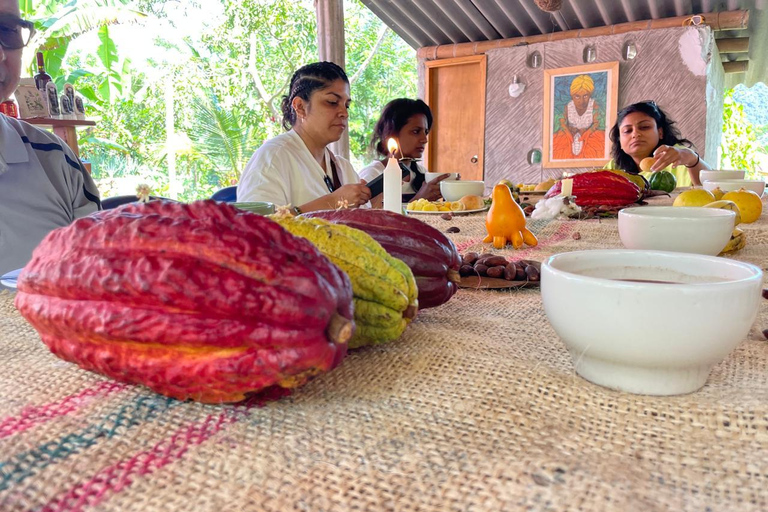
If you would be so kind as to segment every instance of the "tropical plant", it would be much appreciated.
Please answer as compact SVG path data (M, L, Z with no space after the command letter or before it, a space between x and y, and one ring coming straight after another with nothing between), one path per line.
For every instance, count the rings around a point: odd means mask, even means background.
M733 99L734 89L725 92L723 115L723 132L721 142L721 168L744 169L748 177L756 177L760 169L759 154L764 152L757 142L758 134L753 125L748 120L744 112L744 106Z

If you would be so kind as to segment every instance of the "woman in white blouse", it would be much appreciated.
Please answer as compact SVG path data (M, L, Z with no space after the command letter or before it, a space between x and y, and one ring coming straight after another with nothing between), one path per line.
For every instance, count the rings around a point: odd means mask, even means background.
M383 159L372 163L359 171L360 177L368 181L382 174L388 157L387 142L390 137L397 141L399 150L394 156L399 158L403 177L402 190L403 202L409 202L421 198L433 201L441 198L439 181L448 178L448 173L428 182L424 179L427 169L416 162L422 157L433 120L430 108L421 100L414 100L406 98L391 100L384 108L380 117L375 126L371 145ZM371 200L373 207L381 207L383 193Z
M343 69L331 62L318 62L303 66L294 73L290 83L289 94L283 97L282 105L284 133L267 141L256 151L243 172L237 190L237 202L262 201L271 202L278 206L290 205L296 214L309 211L336 208L340 206L356 207L366 204L370 198L370 191L361 180L350 163L342 157L331 154L327 146L331 143L339 140L347 126L350 101L349 81Z

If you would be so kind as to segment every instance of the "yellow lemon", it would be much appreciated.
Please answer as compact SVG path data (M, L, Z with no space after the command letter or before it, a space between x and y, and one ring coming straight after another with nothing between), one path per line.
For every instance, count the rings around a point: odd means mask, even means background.
M426 203L428 204L424 204L422 210L425 211L439 211L437 205L436 205L433 203Z
M723 195L723 200L733 201L738 207L741 214L741 219L742 223L751 223L757 220L760 216L762 212L762 201L759 195L753 191L742 188L737 191L732 191Z
M673 206L677 207L678 206L703 206L712 202L715 201L715 196L710 192L704 189L693 188L693 189L685 190L678 195L674 201Z
M718 201L722 199L724 195L724 192L718 187L717 187L711 191L715 198Z
M451 212L452 211L461 211L465 210L465 204L459 201L449 202Z

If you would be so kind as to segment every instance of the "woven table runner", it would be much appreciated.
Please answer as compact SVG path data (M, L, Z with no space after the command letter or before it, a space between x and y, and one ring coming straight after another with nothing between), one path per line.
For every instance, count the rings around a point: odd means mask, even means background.
M725 361L715 367L704 389L689 395L663 398L632 395L598 387L575 375L569 355L547 322L537 288L511 291L460 290L448 304L420 312L401 338L390 344L353 351L339 368L286 396L266 395L239 405L212 406L167 399L141 387L122 384L82 370L53 356L14 308L12 293L0 293L0 511L11 511L327 511L676 510L768 510L768 345L760 331L768 325L768 305L763 305L751 334ZM514 255L538 260L556 252L620 246L615 220L530 222L541 246ZM482 214L428 221L439 228L460 227L454 239L462 251L489 249L477 241L485 235ZM768 231L764 219L746 227L749 245L734 257L764 266L768 263ZM651 335L665 327L638 313L638 325Z

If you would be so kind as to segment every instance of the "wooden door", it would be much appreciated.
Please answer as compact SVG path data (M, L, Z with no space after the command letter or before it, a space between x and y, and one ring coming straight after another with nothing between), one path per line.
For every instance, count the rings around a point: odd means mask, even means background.
M426 101L432 111L434 120L426 152L426 161L428 169L432 172L459 172L464 180L484 180L485 91L486 87L486 55L474 56L430 61L426 61Z

